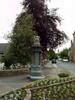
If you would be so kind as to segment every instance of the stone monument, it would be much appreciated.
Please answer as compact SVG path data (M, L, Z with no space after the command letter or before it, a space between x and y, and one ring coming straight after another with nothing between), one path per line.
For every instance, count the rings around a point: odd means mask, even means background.
M44 78L44 75L42 75L41 62L41 48L39 40L39 36L35 36L35 40L33 45L32 48L33 55L31 68L30 73L30 79L35 80Z

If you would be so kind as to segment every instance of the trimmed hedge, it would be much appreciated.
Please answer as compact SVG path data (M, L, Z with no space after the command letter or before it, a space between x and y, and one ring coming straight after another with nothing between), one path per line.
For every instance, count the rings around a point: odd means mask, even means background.
M67 73L60 73L57 75L61 78L62 77L69 77L69 74Z

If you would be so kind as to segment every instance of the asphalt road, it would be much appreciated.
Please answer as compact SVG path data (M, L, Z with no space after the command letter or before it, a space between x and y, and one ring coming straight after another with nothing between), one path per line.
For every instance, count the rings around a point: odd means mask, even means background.
M56 65L60 68L63 68L68 71L75 75L75 63L69 62L57 61Z
M0 95L1 95L8 92L13 90L24 86L29 83L30 83L29 78L28 80L26 75L20 75L18 76L14 76L4 77L0 77Z

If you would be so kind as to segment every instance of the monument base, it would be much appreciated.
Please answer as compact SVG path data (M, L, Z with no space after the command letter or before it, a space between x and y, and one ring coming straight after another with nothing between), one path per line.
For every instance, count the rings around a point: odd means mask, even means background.
M30 79L33 80L37 80L44 79L46 77L43 75L41 76L30 76Z

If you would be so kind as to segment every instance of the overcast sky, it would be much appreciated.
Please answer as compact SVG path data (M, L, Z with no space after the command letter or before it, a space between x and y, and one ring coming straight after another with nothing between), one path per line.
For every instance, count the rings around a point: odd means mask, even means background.
M6 38L9 31L10 33L11 31L13 26L15 22L16 18L18 15L22 10L22 5L21 4L23 0L0 0L0 42L7 42Z
M5 39L9 31L10 33L11 31L13 26L15 22L16 18L21 11L22 11L22 7L21 4L23 0L0 0L0 42L7 42L7 40ZM49 3L49 8L56 8L56 7L60 9L57 11L58 16L59 14L61 18L62 17L63 20L62 20L60 29L64 31L69 37L71 39L72 39L72 35L75 29L75 10L74 12L75 8L75 0L51 0L50 4L49 2L48 5ZM63 47L68 47L70 46L70 42L69 42Z
M49 4L49 8L59 8L59 11L58 9L57 13L63 20L61 22L61 26L58 28L64 31L68 36L70 40L69 41L65 44L64 44L60 47L60 51L61 50L66 47L70 47L71 43L70 45L70 41L72 38L73 40L73 34L75 30L75 0L50 0L53 1Z

